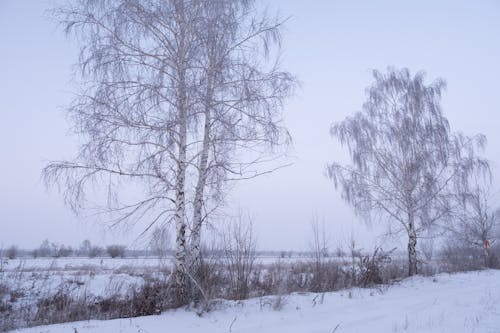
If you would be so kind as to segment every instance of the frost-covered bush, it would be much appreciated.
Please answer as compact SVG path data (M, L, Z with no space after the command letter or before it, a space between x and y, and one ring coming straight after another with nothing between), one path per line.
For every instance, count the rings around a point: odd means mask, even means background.
M89 249L88 253L88 257L90 258L94 258L99 256L103 254L104 253L104 249L98 246L93 246Z
M6 252L6 256L10 259L15 259L18 255L18 247L14 245L13 245L7 249Z
M122 259L125 255L125 251L126 247L122 245L110 245L106 247L106 251L108 255L112 258L122 257Z

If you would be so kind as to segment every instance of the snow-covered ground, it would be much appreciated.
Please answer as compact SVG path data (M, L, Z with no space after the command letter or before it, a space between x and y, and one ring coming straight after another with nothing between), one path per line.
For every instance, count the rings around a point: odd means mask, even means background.
M86 269L102 271L109 271L131 269L157 268L159 264L159 259L154 257L142 258L111 258L107 257L101 258L73 257L64 257L60 258L22 258L9 260L5 259L2 265L3 271L19 270L28 271L72 271L76 270L81 271ZM162 262L170 264L172 258L167 258Z
M106 333L116 332L129 333L146 332L150 333L163 332L202 332L207 333L236 332L284 332L288 333L365 332L487 332L496 333L500 332L500 270L489 270L485 271L454 274L441 274L434 277L415 277L389 287L377 289L357 289L321 294L295 294L283 297L284 305L279 311L272 309L278 300L277 296L238 302L225 302L216 310L201 316L192 311L182 310L170 311L158 316L154 316L104 321L87 321L37 327L15 331L19 333L56 333L79 332Z
M144 257L114 258L104 257L100 258L74 257L63 257L59 258L36 258L0 259L0 272L15 271L35 271L39 272L44 271L83 271L87 270L100 271L133 271L156 270L159 266L164 267L170 267L174 261L174 257L167 257L161 260L156 257ZM258 256L256 259L256 264L269 264L276 263L278 260L283 263L291 263L299 261L309 260L311 257L287 257L281 258L277 256ZM331 258L340 261L349 261L351 258ZM224 261L224 258L219 259Z

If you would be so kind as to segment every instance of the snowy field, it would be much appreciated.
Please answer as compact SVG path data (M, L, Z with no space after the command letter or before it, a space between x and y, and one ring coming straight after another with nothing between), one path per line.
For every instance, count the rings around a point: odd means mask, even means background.
M61 258L21 258L8 260L4 258L2 266L2 271L39 271L83 271L88 269L92 270L107 271L113 271L123 269L132 270L136 269L141 270L148 268L157 268L161 262L155 257L135 258L113 258L105 257L101 258L73 257L63 257ZM173 258L166 258L161 263L169 264Z
M163 259L159 259L155 257L110 258L108 257L97 258L77 257L62 257L60 258L29 258L7 259L0 259L0 271L56 271L83 271L87 269L103 271L130 270L144 271L146 269L157 269L159 265L169 267L174 261L174 257L167 257ZM256 259L256 264L266 264L276 263L278 260L284 263L310 259L310 256L297 256L281 258L277 256L258 256ZM351 260L348 258L334 258L337 260Z
M153 257L121 258L113 258L105 257L101 258L69 257L67 258L38 258L0 259L0 284L6 285L11 289L18 290L28 298L33 297L33 301L41 295L46 296L52 295L63 288L69 291L74 296L85 294L91 294L97 296L107 296L111 293L122 294L126 292L130 286L140 287L144 282L144 278L161 276L161 272L170 270L175 259L171 257L160 259ZM274 256L258 256L255 261L256 265L270 265L279 262L283 264L310 260L310 257L290 257L282 258ZM349 259L335 258L331 260L342 262ZM217 260L224 260L222 257Z
M214 333L229 332L280 332L293 333L297 332L316 333L347 332L485 332L500 333L500 270L485 271L453 274L441 274L434 277L414 277L391 286L377 289L354 289L322 294L294 294L290 296L257 298L241 302L222 302L215 311L199 316L194 312L186 310L169 311L158 316L154 316L104 321L87 321L36 327L15 331L19 333L64 333L73 332L84 333L88 332L97 333L120 332L125 333L194 332ZM272 309L279 299L285 305L279 310Z

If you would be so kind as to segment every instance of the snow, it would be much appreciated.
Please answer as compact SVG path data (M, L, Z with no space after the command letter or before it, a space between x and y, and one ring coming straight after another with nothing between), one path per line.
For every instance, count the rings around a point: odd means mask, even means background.
M391 286L371 289L353 289L323 294L295 294L281 297L285 302L282 310L274 310L272 305L278 300L278 296L251 299L243 302L223 302L212 312L198 316L195 312L183 309L166 312L158 316L154 316L104 321L87 321L53 325L20 330L14 332L23 333L59 333L76 332L80 333L137 332L202 332L207 333L232 332L236 333L251 332L265 333L269 332L306 333L343 332L485 332L500 333L500 270L486 270L486 271L452 274L441 274L434 277L414 277Z
M99 257L95 258L79 257L63 257L59 258L32 258L0 259L0 283L7 279L12 276L15 276L16 280L28 280L20 282L16 281L15 285L24 284L32 284L38 282L35 280L44 280L52 279L54 283L59 282L53 277L60 277L60 280L77 280L86 284L93 279L94 276L105 276L108 278L117 275L128 275L134 277L149 275L156 276L160 271L167 272L173 267L175 259L171 257L160 259L156 257L135 257L119 258ZM310 256L299 256L285 257L262 255L255 258L254 266L261 266L265 268L277 264L309 263L315 259ZM329 257L328 261L335 262L341 265L349 264L350 265L352 258L348 257ZM219 257L210 260L219 260L224 262L227 258ZM393 257L393 262L397 260L405 260L407 258Z
M170 256L162 259L155 257L137 257L119 258L99 257L95 258L79 257L43 258L28 258L6 259L0 260L0 271L8 272L9 271L35 271L39 272L46 271L77 271L88 270L101 272L106 271L110 272L123 271L129 272L134 271L141 272L155 270L160 266L162 268L170 268L175 259ZM281 258L276 256L258 256L255 263L264 265L276 263L278 260L282 263L291 263L303 260L307 260L311 257L297 257L299 256ZM341 262L351 258L333 258Z
M104 271L123 270L151 268L156 268L159 264L159 259L154 257L140 258L97 258L75 257L63 257L61 258L22 258L7 260L3 263L3 270L6 271L12 270L35 271L59 271L80 270L84 269ZM171 260L166 259L165 262L169 264Z
M47 297L56 294L59 290L64 290L71 296L76 297L80 295L109 296L126 294L130 287L139 287L144 283L144 279L139 276L133 276L129 274L115 274L107 273L89 274L76 271L63 272L50 272L42 273L36 272L4 273L0 274L0 283L8 287L8 289L18 291L22 295L26 295L20 298L35 304L39 296Z

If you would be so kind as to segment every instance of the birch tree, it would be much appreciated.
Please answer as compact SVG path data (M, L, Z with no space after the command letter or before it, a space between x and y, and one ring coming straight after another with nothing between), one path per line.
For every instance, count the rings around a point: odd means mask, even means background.
M77 37L81 45L77 76L81 90L67 110L75 132L82 140L77 157L70 161L56 161L49 164L43 171L47 184L57 183L64 192L66 201L77 213L89 207L87 199L95 186L106 189L107 199L100 209L114 217L114 224L146 221L145 232L157 224L174 222L176 231L174 280L177 300L182 304L192 299L192 283L196 276L196 264L200 259L201 227L213 209L223 202L228 182L253 177L261 172L257 166L278 146L289 141L289 136L281 121L283 102L291 93L295 79L288 73L280 70L278 58L269 56L278 52L282 22L259 13L253 0L219 0L213 1L191 0L78 0L58 9L56 15L69 35ZM134 202L129 198L131 186L134 191Z
M473 175L471 179L471 186L466 190L459 189L457 192L457 200L460 206L455 218L457 222L450 228L452 240L458 240L461 244L480 250L485 250L485 244L487 240L492 243L495 241L497 231L500 230L500 208L493 206L494 198L491 189L491 183L489 178ZM488 255L488 250L484 252Z
M186 176L188 165L187 155L190 120L194 107L197 83L195 61L199 54L199 45L195 29L200 13L199 1L176 0L160 1L81 0L69 3L55 11L56 15L69 35L77 37L82 45L78 65L78 76L81 90L67 110L76 134L80 136L83 142L75 159L71 161L58 161L50 163L44 170L45 181L49 184L56 182L63 187L66 200L76 212L87 207L86 195L95 184L104 185L109 199L103 207L117 218L115 222L148 220L149 225L146 230L157 222L174 221L176 228L176 253L175 274L177 298L182 303L187 302L186 249ZM121 196L120 185L134 183L134 190L142 189L137 201L129 202Z
M296 82L294 77L279 67L279 52L283 21L255 11L255 1L243 0L222 0L206 2L203 7L203 29L200 29L203 54L200 66L203 70L201 96L201 118L199 122L201 136L200 148L198 152L197 175L193 205L193 219L191 235L191 250L193 269L195 273L200 259L200 243L202 226L212 208L208 207L209 201L217 205L221 201L228 182L253 177L259 174L259 162L266 160L273 148L289 142L289 135L281 121L281 112L284 102L292 93ZM271 50L277 55L271 59ZM270 170L261 168L260 172Z
M417 274L417 264L416 245L419 234L436 224L448 222L456 206L454 189L456 184L461 184L462 188L468 188L469 175L478 170L488 168L488 162L477 155L477 151L484 147L485 137L481 135L469 137L451 131L450 126L441 109L440 100L445 83L441 78L429 84L424 83L424 73L420 72L412 77L408 69L397 70L390 67L386 73L374 71L374 82L367 90L367 99L361 111L332 126L330 133L348 148L351 163L346 165L333 163L328 166L328 175L333 180L336 187L340 187L343 198L352 205L357 212L367 217L379 216L390 222L396 232L404 231L408 237L408 252L409 276Z

